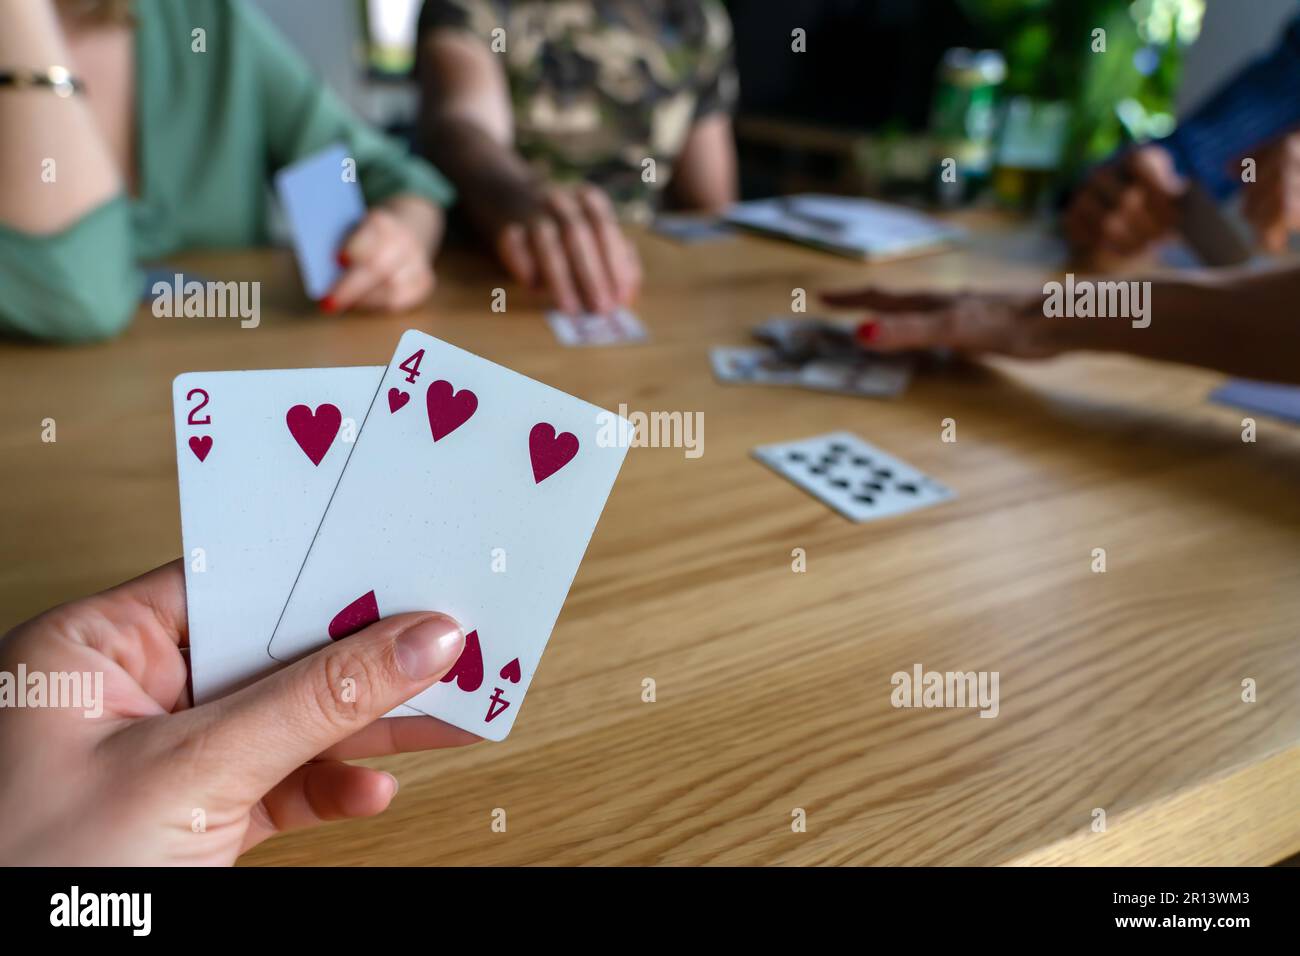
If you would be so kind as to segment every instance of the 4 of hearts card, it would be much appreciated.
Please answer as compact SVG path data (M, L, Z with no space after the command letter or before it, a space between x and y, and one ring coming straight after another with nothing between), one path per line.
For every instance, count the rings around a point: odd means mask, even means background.
M466 633L465 651L444 679L408 702L409 707L495 741L508 735L629 445L632 427L618 416L413 329L400 340L267 649L274 658L287 661L349 635L377 618L408 611L438 610L458 619Z

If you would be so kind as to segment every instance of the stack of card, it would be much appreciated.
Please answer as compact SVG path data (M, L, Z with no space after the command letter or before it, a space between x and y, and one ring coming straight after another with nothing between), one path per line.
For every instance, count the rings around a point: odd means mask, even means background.
M407 331L387 367L184 373L173 385L194 696L197 704L229 692L279 666L393 613L438 610L459 620L467 635L463 655L449 674L394 713L430 715L492 740L508 735L627 450L632 431L625 419L419 332Z
M910 381L913 365L910 357L873 354L859 346L850 327L829 320L812 318L775 317L755 328L753 334L765 345L746 347L715 347L709 352L715 375L723 383L799 386L815 390L870 397L893 397L902 394Z

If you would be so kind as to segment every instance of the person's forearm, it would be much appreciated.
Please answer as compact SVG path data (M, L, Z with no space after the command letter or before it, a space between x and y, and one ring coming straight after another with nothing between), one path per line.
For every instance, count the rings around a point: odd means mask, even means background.
M1148 302L1150 325L1138 329L1123 318L1072 319L1079 334L1075 347L1129 352L1143 357L1192 364L1250 378L1300 383L1300 321L1295 304L1300 300L1300 270L1294 267L1260 273L1232 270L1208 272L1189 278L1151 280Z
M46 87L26 88L0 87L0 190L0 223L21 231L44 234L62 230L120 191L121 176L82 96L60 97ZM52 66L69 66L69 55L51 0L27 0L0 5L0 70L47 70Z
M738 175L736 151L730 116L718 112L695 123L676 162L666 197L674 208L719 214L738 199Z
M503 223L526 219L541 203L543 185L528 165L508 144L500 142L472 120L450 116L435 116L429 120L423 131L424 150L429 159L456 184L461 205L473 226L485 237L492 238Z

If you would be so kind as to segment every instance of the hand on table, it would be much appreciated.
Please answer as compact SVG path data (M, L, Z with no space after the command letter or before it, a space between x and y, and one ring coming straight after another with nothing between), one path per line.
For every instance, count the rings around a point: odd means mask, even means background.
M218 701L192 708L187 693L187 625L182 567L179 560L95 596L60 606L14 629L0 641L0 671L16 674L20 661L29 673L103 673L103 713L98 718L70 708L4 708L0 717L0 862L10 865L114 865L225 864L275 833L383 812L397 791L396 780L384 772L347 764L345 760L466 744L479 738L429 717L377 718L435 682L458 658L464 639L456 623L440 614L412 613L387 618ZM354 681L355 694L342 694L346 677Z
M823 293L822 300L832 307L869 309L872 313L858 328L858 340L872 351L887 352L946 347L961 352L992 352L1026 358L1045 358L1071 347L1065 342L1066 320L1044 317L1042 292L994 293L936 293L898 292L869 287L863 289Z
M398 197L385 205L371 209L349 237L339 255L339 263L346 271L320 303L325 312L340 312L354 309L389 312L401 311L417 306L431 294L435 284L432 256L441 235L441 211L426 201L412 197Z
M585 184L570 188L551 185L531 205L531 210L495 226L493 241L497 255L513 277L528 288L545 288L559 310L572 314L587 311L603 314L630 303L638 292L642 276L639 258L634 245L622 234L609 198L598 188Z
M1063 218L1064 231L1071 247L1084 256L1106 255L1124 257L1135 255L1166 234L1177 224L1179 216L1178 201L1186 189L1186 183L1176 172L1172 156L1162 146L1148 145L1131 151L1117 161L1097 168L1073 196Z

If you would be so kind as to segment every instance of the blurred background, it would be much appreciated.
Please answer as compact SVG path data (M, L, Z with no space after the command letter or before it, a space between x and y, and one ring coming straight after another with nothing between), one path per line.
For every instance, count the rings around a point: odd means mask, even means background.
M1275 43L1284 22L1298 11L1295 0L729 0L742 92L736 127L744 198L813 191L919 199L945 206L988 203L1029 212L1049 204L1081 170L1126 142L1162 136L1234 70ZM408 133L416 96L409 78L419 0L256 0L335 89L362 115L395 133ZM960 185L943 183L936 171L943 157L957 158ZM1088 39L1103 28L1106 56L1096 56ZM806 53L791 50L794 29L805 30Z

